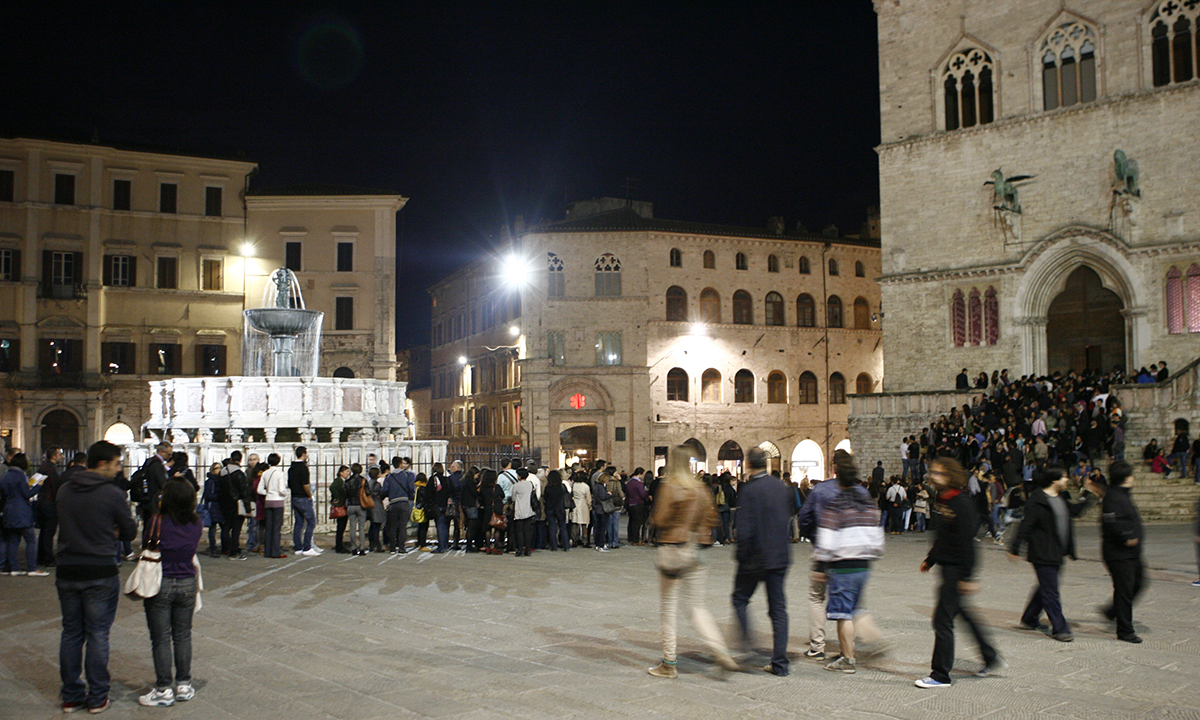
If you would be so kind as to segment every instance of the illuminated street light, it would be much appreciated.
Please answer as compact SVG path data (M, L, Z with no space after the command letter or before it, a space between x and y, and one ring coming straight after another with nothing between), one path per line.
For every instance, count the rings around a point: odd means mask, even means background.
M514 337L519 336L520 332L520 328L516 325L512 325L509 329L510 334Z
M466 365L469 359L465 356L459 356L458 361L459 365Z
M698 336L702 336L706 334L706 328L703 322L693 322L691 325L690 334Z
M251 241L243 241L239 247L239 255L244 258L254 256L255 246Z
M528 282L530 274L529 264L526 259L515 254L510 254L503 260L503 271L505 279L515 286L522 287Z

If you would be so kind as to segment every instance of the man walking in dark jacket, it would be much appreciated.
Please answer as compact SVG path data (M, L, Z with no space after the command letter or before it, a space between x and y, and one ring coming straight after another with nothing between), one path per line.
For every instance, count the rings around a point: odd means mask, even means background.
M785 593L785 576L790 563L789 525L792 503L791 491L786 484L766 473L766 453L757 447L746 453L747 464L752 475L741 488L739 494L738 538L736 557L738 563L732 599L744 643L748 643L750 638L747 606L760 581L766 585L769 615L773 629L773 649L771 663L763 669L778 676L786 676L790 670L787 655L788 617Z
M1067 478L1061 467L1047 467L1040 476L1035 476L1036 489L1030 494L1025 507L1025 515L1008 549L1010 560L1018 560L1022 547L1028 545L1027 560L1034 568L1038 583L1022 615L1021 624L1030 630L1049 631L1053 638L1061 642L1070 642L1074 639L1062 611L1059 589L1059 573L1065 557L1076 559L1072 520L1089 507L1093 499L1084 491L1084 501L1071 503L1066 492ZM1039 623L1043 609L1051 623L1049 628Z
M217 482L216 493L222 516L225 520L221 528L221 541L222 553L231 559L245 560L247 556L240 546L240 535L246 512L245 498L248 481L241 467L242 452L235 450L231 454L228 462L222 470Z
M1143 640L1135 633L1132 618L1132 606L1144 585L1144 566L1142 558L1143 528L1140 516L1130 496L1133 479L1132 467L1125 461L1116 461L1110 467L1108 488L1103 491L1101 532L1102 536L1102 556L1111 576L1113 587L1113 603L1101 609L1102 614L1117 623L1117 636L1121 641L1140 644Z
M976 563L975 534L978 521L974 502L964 491L967 479L966 472L955 459L940 457L930 462L928 474L937 492L937 508L942 520L938 523L936 537L928 555L919 568L922 573L927 573L935 565L941 565L942 583L932 621L935 639L930 676L914 682L918 688L946 688L951 684L950 671L954 664L955 648L954 624L956 616L961 615L974 635L984 659L984 668L977 674L985 676L1002 664L998 654L990 643L983 629L962 599L978 591L978 584L974 579Z
M43 490L39 495L36 505L36 515L37 525L40 529L37 548L37 557L39 565L49 567L54 566L54 540L57 527L57 515L55 505L56 494L59 483L59 473L57 467L64 459L62 447L53 446L45 451L45 460L38 472L46 477L43 481Z
M73 712L86 706L92 714L101 712L109 706L109 635L120 595L120 579L113 542L133 540L138 526L130 512L124 493L114 484L113 478L122 468L122 450L112 443L101 441L89 447L86 471L72 474L60 487L57 499L59 534L56 550L56 585L62 613L62 630L59 656L63 712Z

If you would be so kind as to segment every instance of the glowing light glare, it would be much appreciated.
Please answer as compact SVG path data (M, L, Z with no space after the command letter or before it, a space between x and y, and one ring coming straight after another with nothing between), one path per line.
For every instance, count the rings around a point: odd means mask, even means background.
M516 325L512 325L509 329L510 334L515 337L520 335L520 328Z
M703 322L693 322L691 326L691 335L702 336L706 334L706 328Z
M465 356L459 356L458 361L459 365L466 365L469 359Z
M503 269L504 275L508 282L518 287L522 287L528 282L530 274L529 265L525 259L515 254L511 254L503 259Z
M254 257L255 245L249 241L243 241L239 247L239 254L243 257Z

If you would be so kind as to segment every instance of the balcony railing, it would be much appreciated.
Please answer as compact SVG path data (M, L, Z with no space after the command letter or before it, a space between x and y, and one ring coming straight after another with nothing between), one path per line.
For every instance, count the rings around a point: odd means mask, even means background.
M50 283L38 282L37 297L47 299L84 299L87 297L86 286L79 283Z
M73 389L97 389L105 386L105 379L98 373L93 373L78 371L59 372L39 370L33 371L10 372L8 376L8 385L15 388L28 389L56 388Z

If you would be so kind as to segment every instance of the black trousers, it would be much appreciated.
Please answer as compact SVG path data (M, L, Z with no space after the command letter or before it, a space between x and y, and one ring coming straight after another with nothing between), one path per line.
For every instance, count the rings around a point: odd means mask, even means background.
M37 549L38 562L40 566L53 566L55 562L55 536L58 524L56 509L51 506L44 506L39 503L35 508L40 530L38 538Z
M939 590L938 602L933 615L932 623L935 634L935 641L931 666L931 677L940 682L951 683L950 672L954 664L955 650L955 635L954 626L955 618L960 615L967 624L980 648L985 664L990 664L997 658L997 652L990 643L984 630L968 607L963 604L963 599L958 589L958 582L968 579L963 568L956 566L942 566L942 584Z
M1144 568L1141 558L1119 559L1105 554L1104 561L1111 575L1113 587L1113 603L1105 609L1105 615L1116 621L1118 638L1135 634L1132 618L1133 603L1144 587Z
M240 543L240 536L243 523L245 518L240 515L234 514L221 525L221 539L222 553L232 556L236 556L241 552Z
M771 665L776 675L788 675L789 661L786 653L789 636L789 621L785 589L786 568L769 570L745 571L739 568L735 575L732 602L739 626L742 643L750 643L750 628L747 610L749 601L760 583L766 584L768 615L772 623L772 633L773 639Z
M647 509L644 504L629 506L628 510L629 514L629 520L627 530L628 542L632 544L641 542L641 537L646 519Z
M532 540L533 518L527 518L513 521L513 540L515 552L520 553L528 553L532 548Z

